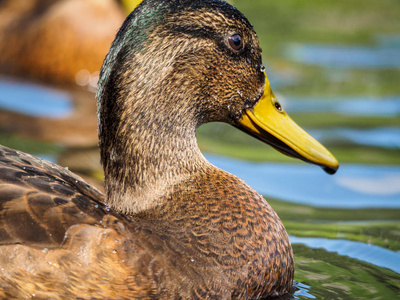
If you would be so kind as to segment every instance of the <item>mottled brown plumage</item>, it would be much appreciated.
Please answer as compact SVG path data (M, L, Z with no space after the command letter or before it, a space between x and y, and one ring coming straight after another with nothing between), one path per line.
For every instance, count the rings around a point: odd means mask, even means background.
M294 267L292 250L283 224L265 199L239 179L207 162L197 147L195 131L203 122L222 121L247 131L255 127L254 135L266 141L271 138L259 127L242 121L244 113L251 116L263 99L269 99L270 91L263 72L261 52L255 32L242 14L225 2L210 0L145 0L125 22L118 34L103 65L98 94L99 133L101 157L105 173L106 197L66 170L28 155L6 148L0 148L0 297L36 297L100 299L109 298L172 299L255 299L284 295L292 286ZM271 143L285 153L294 155L295 151L283 142L276 144L276 137ZM334 162L326 164L332 169L338 168Z
M180 296L186 299L213 295L217 299L256 297L269 290L278 291L282 284L288 286L293 275L293 261L291 249L283 225L271 207L242 181L222 171L210 169L211 174L203 174L188 181L190 185L176 186L171 189L170 201L161 207L137 214L133 217L118 214L103 204L103 196L99 192L65 169L21 152L2 147L0 156L2 180L0 187L1 202L0 297L68 297L97 298L112 297L174 298ZM268 265L274 269L272 276L266 274ZM234 197L228 195L238 190Z

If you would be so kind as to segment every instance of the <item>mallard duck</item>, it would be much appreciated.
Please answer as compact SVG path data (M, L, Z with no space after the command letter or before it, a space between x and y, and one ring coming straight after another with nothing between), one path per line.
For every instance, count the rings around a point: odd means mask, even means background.
M76 78L84 70L89 74L100 70L105 55L118 29L126 17L124 10L128 11L138 4L139 0L121 0L121 4L114 0L58 0L54 1L34 0L0 0L0 73L15 75L64 84L75 83Z
M98 88L99 144L105 175L105 196L66 169L26 154L2 146L0 154L1 167L0 176L0 296L22 298L145 299L254 299L279 296L289 292L293 284L294 265L291 244L282 222L265 199L240 179L210 164L199 150L195 137L196 129L204 123L215 121L226 122L271 145L283 153L323 167L329 173L335 173L339 164L328 151L293 122L284 111L272 92L262 65L261 51L256 34L248 20L234 7L221 0L144 0L124 22L113 43L102 67Z

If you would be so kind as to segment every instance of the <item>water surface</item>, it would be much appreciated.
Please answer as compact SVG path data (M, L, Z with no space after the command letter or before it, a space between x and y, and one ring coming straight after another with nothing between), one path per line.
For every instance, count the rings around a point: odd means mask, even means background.
M344 142L348 142L360 145L371 146L392 149L400 149L400 128L396 127L379 127L375 128L365 129L343 128L333 128L322 130L324 129L313 129L307 130L312 136L321 142L329 141L331 140Z
M360 68L367 69L390 68L400 68L400 45L398 42L398 36L388 37L390 36L382 37L376 39L376 44L372 46L357 46L339 45L288 43L285 49L285 56L289 59L305 64L316 65L324 67L337 68Z
M357 116L372 116L395 117L400 115L400 96L397 95L381 97L374 97L366 95L365 96L341 97L320 97L316 98L304 97L295 97L291 96L284 99L284 105L286 110L293 112L333 112L350 116L356 115Z
M38 117L59 118L63 118L69 116L73 111L72 99L68 93L52 88L46 87L42 85L25 82L20 82L13 80L0 77L0 109Z

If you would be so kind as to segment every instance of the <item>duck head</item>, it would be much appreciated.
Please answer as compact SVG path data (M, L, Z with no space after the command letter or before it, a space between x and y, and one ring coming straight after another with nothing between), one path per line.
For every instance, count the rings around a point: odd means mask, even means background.
M140 186L140 181L149 180L143 173L134 175L133 169L142 162L141 170L145 167L151 170L153 178L162 173L178 176L183 169L190 173L202 167L195 137L195 131L202 124L215 121L226 122L271 145L283 153L323 167L329 173L334 173L338 167L338 162L325 148L294 123L282 109L271 90L262 62L261 50L257 36L251 24L238 10L224 1L212 0L144 0L127 18L117 35L104 62L100 77L98 95L99 134L102 162L105 169L107 191L107 178L111 176L115 182L131 176L130 185Z

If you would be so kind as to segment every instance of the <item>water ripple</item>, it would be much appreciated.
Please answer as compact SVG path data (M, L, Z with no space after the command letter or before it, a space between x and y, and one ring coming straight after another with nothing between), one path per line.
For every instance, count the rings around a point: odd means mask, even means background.
M396 252L377 246L354 241L336 239L314 238L309 238L290 236L291 244L303 244L311 248L317 249L321 248L326 250L329 252L335 252L342 256L346 256L370 263L380 267L383 267L394 271L400 274L400 252Z

